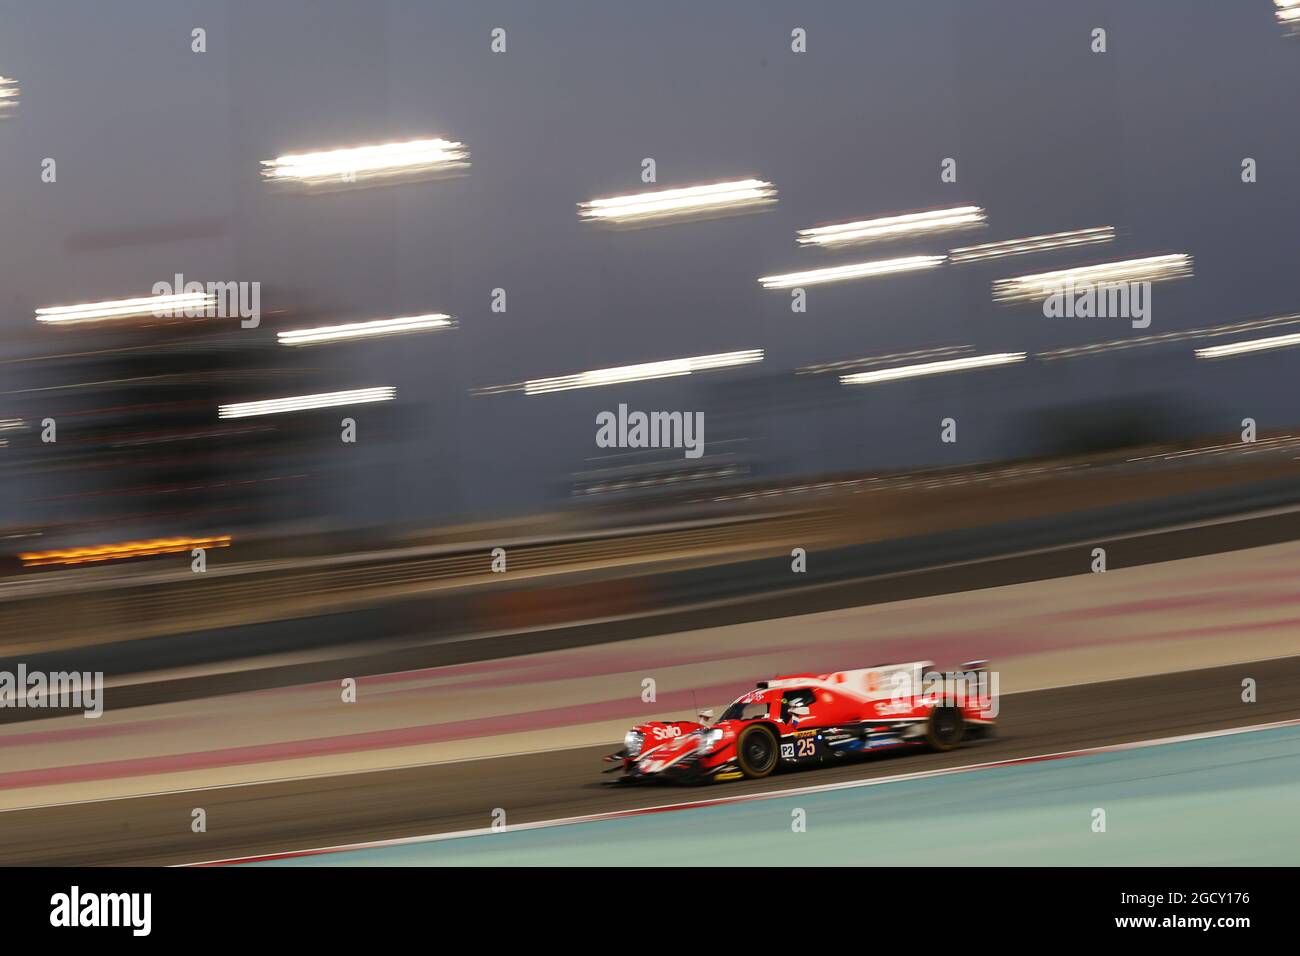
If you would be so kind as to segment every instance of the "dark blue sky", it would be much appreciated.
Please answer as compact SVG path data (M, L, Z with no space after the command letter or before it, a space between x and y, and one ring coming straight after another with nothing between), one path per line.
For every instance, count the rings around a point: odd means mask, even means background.
M23 85L19 115L0 123L0 302L6 352L32 348L33 307L138 294L179 271L190 278L255 281L340 320L445 309L460 319L458 331L352 346L349 385L396 384L412 418L400 445L355 448L343 494L352 519L529 508L552 496L595 449L595 413L625 400L635 408L695 410L714 400L707 380L682 379L540 397L470 398L472 387L656 359L754 347L768 351L761 371L772 394L797 365L942 344L1026 352L1135 334L1122 321L1045 319L1036 309L993 306L988 283L995 277L1096 259L1185 250L1196 257L1196 278L1155 288L1152 333L1300 310L1296 276L1300 249L1300 41L1282 38L1268 0L945 0L826 2L405 2L0 0L0 71ZM1024 451L1021 414L1038 406L1165 393L1213 432L1230 430L1247 414L1265 426L1297 422L1294 353L1197 365L1184 349L863 389L757 425L782 467L808 471L968 460ZM1122 239L1094 254L1040 257L813 289L807 314L791 315L786 294L761 290L755 277L834 262L794 245L798 227L961 201L986 207L990 224L976 242L1112 223ZM464 179L303 199L267 192L257 162L289 151L432 134L462 140L472 149L473 171ZM584 228L574 203L639 187L639 161L654 156L661 186L755 175L777 184L781 202L763 214L614 234ZM102 246L93 237L194 222L210 224L201 238ZM887 246L880 255L942 251L954 243L940 239ZM959 445L938 445L938 419L959 417ZM1239 182L1243 156L1259 161L1259 183ZM208 53L189 52L192 27L208 29ZM508 313L489 312L492 288L508 289ZM940 183L939 162L957 158L958 183ZM807 29L808 53L790 52L790 29ZM1108 53L1089 51L1092 28L1108 30ZM508 31L506 54L489 52L491 28ZM40 161L57 158L58 183L40 182Z

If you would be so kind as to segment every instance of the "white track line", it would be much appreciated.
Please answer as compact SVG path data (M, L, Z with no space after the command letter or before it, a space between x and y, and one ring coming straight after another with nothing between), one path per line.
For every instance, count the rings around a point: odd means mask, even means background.
M211 866L297 858L369 849L435 842L514 831L540 829L611 820L660 812L667 812L861 788L891 783L939 777L1029 763L1124 751L1296 726L1300 726L1300 718L1282 721L1068 751L1006 759L962 766L921 771L891 776L824 784L639 808L611 811L514 825L498 830L488 827L442 833L364 842L183 864L187 866Z

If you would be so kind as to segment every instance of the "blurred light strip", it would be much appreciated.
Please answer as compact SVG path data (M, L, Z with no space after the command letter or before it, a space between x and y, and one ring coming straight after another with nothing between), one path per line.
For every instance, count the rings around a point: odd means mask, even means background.
M1300 25L1300 0L1274 0L1277 9L1276 16L1279 22L1285 24L1296 24Z
M997 280L993 284L994 299L1000 301L1043 299L1062 292L1068 286L1076 287L1089 284L1171 280L1191 275L1191 257L1186 254L1171 254L1097 264Z
M908 236L916 236L982 225L986 220L985 211L979 206L962 206L803 229L797 232L797 242L802 245L829 247L844 244L885 240Z
M161 315L183 315L188 312L205 315L215 310L215 296L205 292L194 292L169 295L159 295L121 300L116 300L37 309L35 314L38 321L50 323L67 323L101 321L125 318L150 317Z
M20 88L16 80L8 77L0 76L0 115L6 110L18 105L20 93Z
M530 395L687 375L696 372L738 366L762 361L765 353L760 349L754 349L594 370L576 374L525 381L521 390Z
M1300 345L1300 333L1292 334L1207 347L1195 350L1196 357L1203 359L1209 359L1227 357L1272 349L1285 348Z
M952 249L948 255L954 263L971 262L1111 241L1115 238L1115 227L1106 226L1027 237Z
M300 346L437 329L451 328L455 325L448 314L431 314L342 324L333 326L279 332L276 337L280 344L288 346Z
M814 364L798 368L795 374L821 374L868 367L875 365L912 359L946 358L974 351L974 347L969 345L928 348L861 358Z
M850 264L806 271L761 277L758 282L766 289L782 289L856 279L935 268L944 263L946 256L912 256L907 257Z
M908 378L965 371L973 369L998 366L1023 362L1026 358L1026 353L996 353L915 365L882 369L840 376L840 382L845 385L871 384Z
M1034 354L1036 359L1047 360L1088 356L1105 352L1165 344L1192 339L1214 337L1278 327L1300 323L1300 314L1287 315L1210 327L1123 339L1110 340L1086 345L1054 349Z
M266 179L315 183L339 180L351 175L363 178L379 176L394 176L462 167L468 165L469 152L463 143L434 138L285 155L261 163L266 168L261 172Z
M52 565L74 565L188 551L195 548L217 548L229 546L232 540L230 535L205 537L178 537L128 542L96 546L23 553L18 554L25 568Z
M219 407L219 418L224 419L241 418L302 411L338 406L343 406L393 400L395 396L395 388L388 386L322 393L292 397L223 405Z
M20 429L25 427L25 422L21 419L0 419L0 430L7 430Z
M774 201L776 196L776 190L772 183L754 179L743 180L669 189L619 196L594 199L578 204L580 217L590 220L624 222L687 214Z

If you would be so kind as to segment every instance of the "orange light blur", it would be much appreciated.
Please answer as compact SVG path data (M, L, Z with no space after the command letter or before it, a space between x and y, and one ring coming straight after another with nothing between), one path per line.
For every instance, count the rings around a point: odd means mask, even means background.
M195 548L213 548L230 546L232 538L228 535L207 537L174 537L68 549L20 553L24 567L33 567L53 565L75 565L155 555L181 552Z

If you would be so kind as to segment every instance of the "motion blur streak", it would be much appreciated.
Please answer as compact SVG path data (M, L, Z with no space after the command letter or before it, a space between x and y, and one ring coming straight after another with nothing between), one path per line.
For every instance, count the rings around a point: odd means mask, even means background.
M49 307L35 310L36 319L41 322L52 323L69 323L141 318L157 315L171 315L180 314L205 315L215 307L215 296L202 292L193 292L168 295L158 295L129 299Z
M232 538L228 535L202 537L177 537L57 550L19 553L25 567L32 567L52 565L74 565L181 552L196 548L218 548L230 546Z
M1197 358L1208 359L1227 357L1265 350L1290 347L1300 344L1300 333L1291 334L1203 348L1196 350Z
M350 178L372 179L468 167L469 152L463 143L434 138L285 155L261 163L266 167L261 174L268 180L293 181L311 184Z
M985 211L976 205L927 211L798 230L797 238L798 244L828 247L846 244L884 240L907 236L917 236L980 226L986 221Z
M302 346L368 337L375 337L435 329L444 329L454 327L449 315L436 313L426 315L403 317L279 332L277 338L280 344L288 346Z
M842 372L853 369L912 359L936 359L950 357L974 351L974 346L965 345L961 346L947 346L916 350L823 363L818 363L798 368L795 374L822 374L832 372Z
M529 380L521 384L495 387L480 390L479 395L520 390L530 395L687 375L695 372L739 366L763 361L764 353L760 348L600 369L547 378Z
M1241 441L1193 448L1172 452L1166 451L1151 455L1142 455L1129 458L1130 463L1153 461L1165 462L1212 456L1222 456L1236 454L1256 454L1276 451L1287 452L1300 448L1300 436L1285 434L1274 437L1258 438L1254 442L1246 443L1251 447L1243 449Z
M1191 257L1186 254L1170 254L1136 259L1097 264L997 280L993 284L994 299L1000 301L1016 301L1042 299L1059 293L1064 286L1079 286L1087 284L1169 280L1192 276Z
M1103 352L1151 346L1186 340L1236 334L1242 332L1300 323L1300 314L1287 315L1240 322L1211 327L1106 341L1086 345L1049 350L1035 354L1035 358L1046 360L1087 356Z
M1279 22L1286 24L1300 24L1300 0L1274 0L1275 4L1278 8L1276 15Z
M1105 226L1029 237L951 249L948 257L954 262L972 262L1072 247L1082 245L1113 241L1115 237L1115 227Z
M889 368L840 376L840 380L843 385L870 384L906 378L965 371L980 368L1019 363L1025 361L1026 353L996 353L908 366Z
M6 112L18 106L20 90L16 80L0 75L0 117L4 116Z
M640 221L775 202L776 190L771 183L754 179L743 180L668 189L628 195L594 199L578 204L579 215L585 219L618 222Z
M758 281L767 289L781 289L841 281L935 268L943 264L945 256L924 255L849 264L807 271L761 277Z
M385 386L352 390L331 392L223 405L219 409L219 417L223 419L250 417L339 406L343 406L393 400L396 388Z

